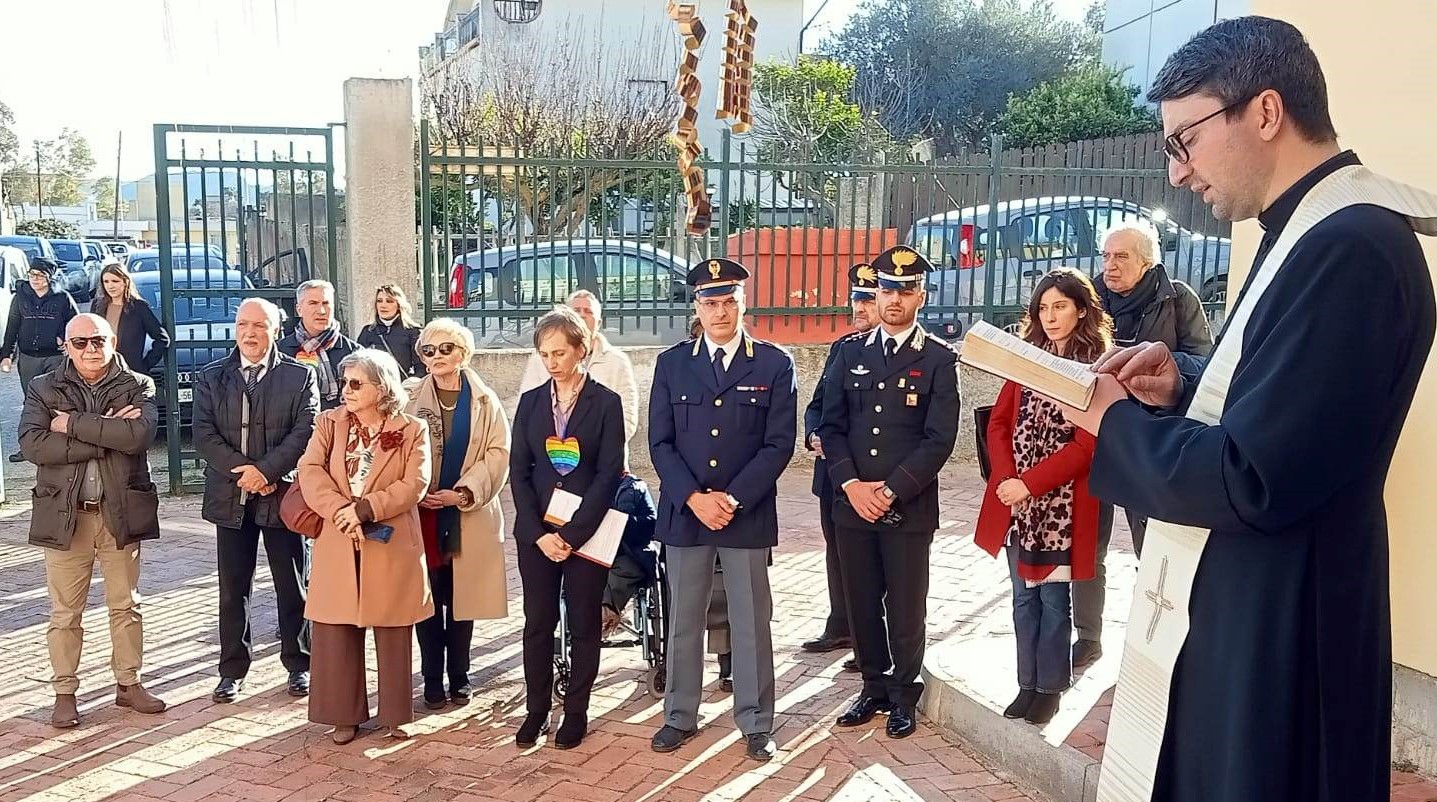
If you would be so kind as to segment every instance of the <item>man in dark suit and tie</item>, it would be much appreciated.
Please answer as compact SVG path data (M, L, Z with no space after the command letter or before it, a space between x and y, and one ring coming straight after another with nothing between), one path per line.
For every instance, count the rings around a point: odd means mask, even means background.
M662 487L656 536L663 543L672 603L667 665L664 725L650 742L656 752L673 752L697 734L703 665L703 638L717 561L721 560L731 639L735 719L745 738L749 758L769 761L777 751L772 735L775 703L774 673L770 624L772 603L767 570L769 551L777 542L776 482L794 453L797 421L795 370L791 355L774 345L752 339L743 330L745 267L728 259L707 260L689 272L703 335L665 350L657 360L650 398L649 429L651 456Z
M820 378L804 416L805 446L816 455L812 491L819 498L821 528L824 536L827 580L830 610L824 630L818 638L801 644L804 650L819 653L852 648L848 612L842 584L841 566L832 519L835 488L828 476L828 466L821 440L816 431L820 423L824 396L824 384ZM850 267L849 276L853 325L856 331L837 341L831 346L824 367L826 373L843 343L850 339L866 335L879 323L875 300L878 283L876 270L869 263L859 263ZM856 659L844 661L844 670L857 671Z
M924 652L930 545L939 520L937 474L950 456L956 442L959 412L957 356L953 348L918 325L915 319L925 300L924 276L932 268L917 251L898 245L873 260L878 276L877 303L882 324L867 336L843 340L824 377L823 408L818 434L827 458L830 479L838 489L833 516L857 658L864 684L860 697L836 722L841 727L860 726L880 712L888 712L887 734L895 739L909 736L916 728L916 706L924 687L919 677Z

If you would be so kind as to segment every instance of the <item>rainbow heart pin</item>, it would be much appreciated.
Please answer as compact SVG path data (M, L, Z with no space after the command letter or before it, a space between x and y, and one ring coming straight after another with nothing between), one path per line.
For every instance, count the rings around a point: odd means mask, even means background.
M566 476L574 470L579 463L581 456L578 439L573 436L561 439L556 436L549 436L546 440L546 451L551 463L559 475Z

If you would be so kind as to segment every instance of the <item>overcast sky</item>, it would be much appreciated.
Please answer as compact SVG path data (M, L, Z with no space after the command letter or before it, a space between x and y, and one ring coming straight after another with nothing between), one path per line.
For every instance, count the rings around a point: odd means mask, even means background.
M447 5L446 0L366 3L345 0L2 0L6 68L0 71L0 98L14 110L21 143L54 136L63 126L77 128L89 139L97 160L97 175L114 174L117 134L123 133L122 179L129 180L153 173L153 122L319 126L342 119L341 83L348 77L414 77L418 47L431 42ZM806 38L814 45L851 15L861 0L830 0ZM1080 19L1087 0L1055 0L1060 14ZM804 0L809 15L818 10L823 0ZM666 0L626 0L660 3Z

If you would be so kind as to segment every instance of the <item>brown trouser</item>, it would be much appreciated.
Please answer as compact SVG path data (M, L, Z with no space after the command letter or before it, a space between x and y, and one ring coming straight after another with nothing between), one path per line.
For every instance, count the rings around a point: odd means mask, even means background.
M104 582L111 640L111 666L116 682L123 685L138 684L142 658L142 622L138 589L140 551L138 542L121 549L98 513L76 513L75 529L69 549L43 549L47 583L52 609L46 636L53 673L53 690L58 695L75 695L79 686L78 673L83 641L82 619L95 564L98 560Z
M336 726L359 726L370 719L365 670L364 628L311 622L311 691L309 697L309 721ZM374 627L378 667L379 725L393 727L409 723L413 720L412 647L412 626L400 627Z

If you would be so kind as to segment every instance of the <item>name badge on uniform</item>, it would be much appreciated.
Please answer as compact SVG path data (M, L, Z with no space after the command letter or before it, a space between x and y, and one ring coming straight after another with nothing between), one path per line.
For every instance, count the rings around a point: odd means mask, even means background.
M916 393L908 393L906 396L906 406L911 407L916 407L919 403L919 395Z

